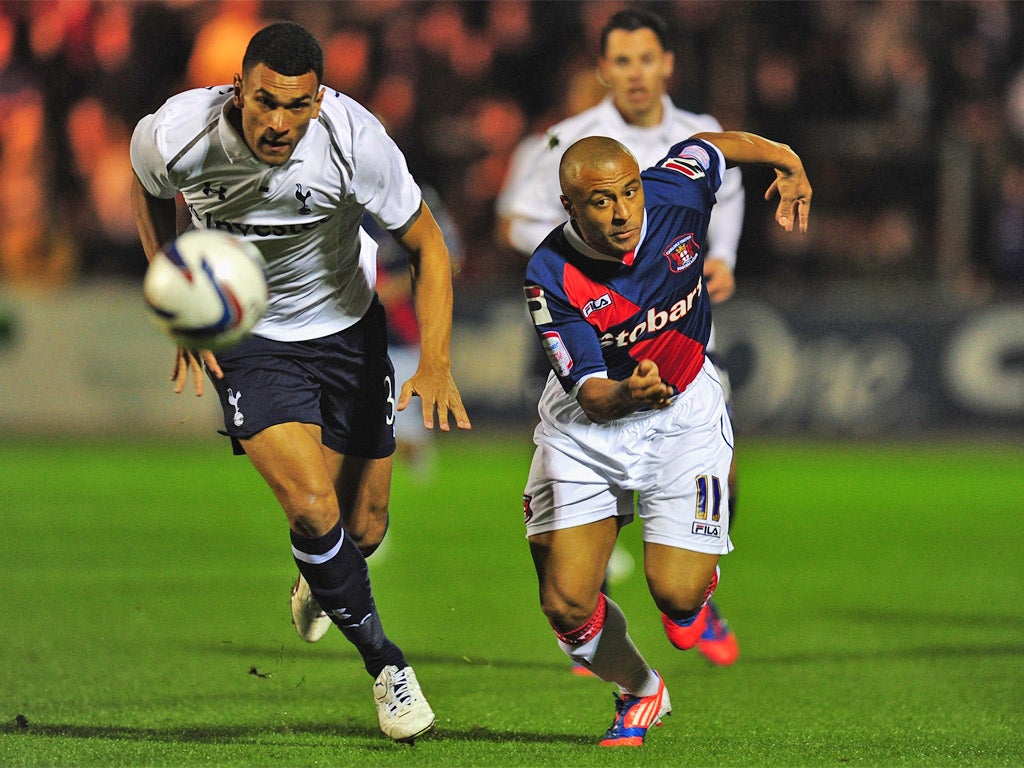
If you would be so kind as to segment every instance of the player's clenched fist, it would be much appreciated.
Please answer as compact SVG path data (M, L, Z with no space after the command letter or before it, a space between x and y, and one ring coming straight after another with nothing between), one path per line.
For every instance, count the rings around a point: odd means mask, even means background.
M674 389L662 379L657 365L653 361L644 359L636 367L633 373L627 381L630 397L641 406L647 406L655 408L662 408L667 406L671 397L675 394Z

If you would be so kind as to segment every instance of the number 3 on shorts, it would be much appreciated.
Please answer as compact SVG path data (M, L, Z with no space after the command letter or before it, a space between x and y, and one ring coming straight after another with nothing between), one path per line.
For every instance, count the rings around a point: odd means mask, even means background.
M394 384L392 376L386 375L384 378L386 393L386 401L388 405L386 420L386 424L393 425L395 420L396 407L396 403L394 395Z

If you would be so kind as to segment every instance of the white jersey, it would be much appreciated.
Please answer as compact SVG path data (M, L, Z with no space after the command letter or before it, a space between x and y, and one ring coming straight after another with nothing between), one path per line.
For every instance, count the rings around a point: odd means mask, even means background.
M545 137L546 151L539 151L537 137L527 137L528 147L521 152L500 196L498 213L511 220L510 238L514 247L525 254L531 254L552 229L567 219L560 202L558 167L562 154L575 141L591 135L609 136L624 144L635 156L641 170L651 167L664 157L670 147L698 132L723 130L717 120L708 114L700 115L677 108L667 95L662 97L663 119L659 125L648 128L627 124L609 96L597 105L559 123L548 130ZM737 167L725 171L709 227L707 258L721 258L734 268L743 223L744 201L741 172Z
M267 264L270 304L253 333L273 340L292 341L319 338L353 325L364 315L372 300L376 279L376 244L359 226L365 210L387 230L401 230L420 212L421 192L410 173L403 155L371 112L339 92L326 87L319 116L312 121L287 162L275 167L258 160L227 119L233 92L230 85L186 91L169 99L156 113L144 117L136 127L131 140L131 163L145 190L159 198L171 198L182 192L194 227L225 230L257 245Z

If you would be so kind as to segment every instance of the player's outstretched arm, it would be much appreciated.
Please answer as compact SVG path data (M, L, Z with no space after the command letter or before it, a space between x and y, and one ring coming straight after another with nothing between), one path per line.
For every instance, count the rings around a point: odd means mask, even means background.
M147 259L151 259L163 246L177 236L177 209L175 200L154 197L144 188L137 176L133 175L131 194L133 212L142 245ZM180 347L176 351L174 366L170 377L174 384L175 393L180 394L184 389L190 372L194 380L195 394L200 397L203 393L203 363L216 378L221 378L223 374L212 352L205 350L191 350Z
M775 169L776 178L765 193L766 201L778 193L779 199L775 219L786 231L792 231L794 225L802 232L806 232L808 228L812 190L799 156L787 145L747 132L731 131L717 133L713 132L699 133L693 137L712 143L720 149L730 166L747 164L768 165Z
M453 417L457 426L462 429L471 429L470 421L451 373L450 350L453 298L450 256L441 231L425 202L418 218L406 232L396 235L396 239L409 253L415 307L420 333L420 359L416 374L402 386L397 408L403 411L414 394L421 398L424 426L431 430L434 426L434 413L436 409L440 430L450 431L449 417Z

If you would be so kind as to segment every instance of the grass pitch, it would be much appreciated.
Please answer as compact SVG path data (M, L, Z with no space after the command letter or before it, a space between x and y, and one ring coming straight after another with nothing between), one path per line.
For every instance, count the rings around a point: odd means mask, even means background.
M424 481L397 467L389 539L370 562L383 624L413 664L438 716L437 731L411 747L390 743L377 729L369 677L338 631L314 646L299 642L289 622L287 596L294 572L283 515L246 460L232 457L221 441L155 445L17 443L0 446L0 766L1014 766L1024 764L1024 448L1004 444L860 445L759 442L741 445L741 492L734 553L724 559L718 601L741 641L741 659L731 668L713 668L695 653L671 649L643 583L637 525L622 534L638 568L612 589L631 622L631 636L669 685L675 711L640 750L601 750L595 745L613 715L610 684L571 676L537 605L535 579L522 531L520 496L531 453L529 428L514 436L444 435L438 441L435 471Z

